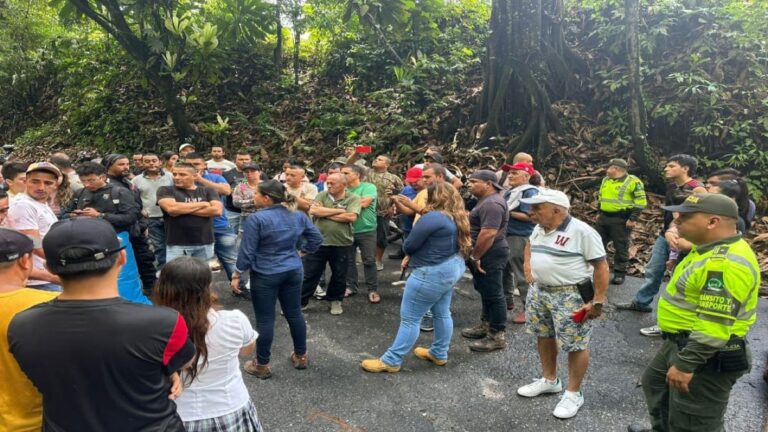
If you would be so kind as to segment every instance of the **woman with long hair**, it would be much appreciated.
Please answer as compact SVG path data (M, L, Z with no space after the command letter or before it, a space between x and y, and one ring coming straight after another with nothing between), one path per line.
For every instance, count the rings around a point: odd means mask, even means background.
M163 268L154 291L153 301L156 305L169 307L178 311L184 318L188 328L189 335L197 350L190 367L183 372L182 377L185 389L176 401L178 411L188 432L227 431L243 432L262 431L255 407L251 401L239 368L239 356L247 357L253 352L257 335L246 316L238 310L217 310L214 306L214 298L211 291L212 275L207 263L193 257L181 256L167 263Z
M172 151L166 151L161 154L160 158L162 163L163 169L169 172L172 172L172 170L179 158L178 154Z
M428 310L432 312L434 321L434 339L430 348L418 347L413 351L416 356L440 366L446 365L453 329L453 322L450 310L453 288L465 271L465 260L472 250L468 217L461 194L449 183L434 183L427 188L427 199L426 212L413 227L403 246L406 257L404 264L414 269L407 281L401 305L401 318L398 332L392 345L381 358L362 360L361 367L368 372L399 372L404 356L411 350L419 335L419 323Z
M238 292L241 273L250 270L251 294L256 320L256 328L260 335L256 348L256 358L245 363L243 370L261 379L271 378L271 347L274 335L275 305L278 299L290 329L294 348L290 357L293 367L300 370L308 367L306 340L306 324L301 311L301 293L303 278L303 267L300 254L316 252L322 244L323 238L320 232L303 212L296 210L296 198L287 193L284 185L276 180L268 180L259 184L253 199L256 207L260 209L246 219L235 272L231 282L232 291Z

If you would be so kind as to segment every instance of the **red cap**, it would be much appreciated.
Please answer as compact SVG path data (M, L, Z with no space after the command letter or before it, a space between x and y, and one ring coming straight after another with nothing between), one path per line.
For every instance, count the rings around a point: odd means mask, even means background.
M406 176L404 180L407 183L412 183L417 181L422 178L423 174L423 170L421 168L417 167L412 167L407 171Z
M514 164L509 167L510 170L519 170L524 171L530 175L531 176L533 176L536 172L532 164L524 162L520 162Z

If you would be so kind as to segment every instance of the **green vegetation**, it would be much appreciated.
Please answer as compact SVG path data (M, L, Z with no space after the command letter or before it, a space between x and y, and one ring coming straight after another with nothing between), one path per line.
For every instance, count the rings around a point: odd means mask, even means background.
M638 132L647 138L651 156L689 151L702 157L707 167L733 166L749 174L754 193L768 190L768 181L760 174L768 171L768 61L766 57L768 2L741 0L640 0L637 26L640 92L633 96L627 39L629 0L280 0L167 0L152 2L113 0L0 0L0 144L14 143L21 153L42 154L54 148L105 151L158 150L176 146L185 139L208 145L260 147L263 162L274 162L275 155L297 155L317 164L338 154L344 144L371 145L400 159L424 144L439 144L452 148L489 147L504 151L526 150L550 159L561 135L572 134L563 106L589 119L591 145L603 146L607 155L635 150L630 101L640 100Z

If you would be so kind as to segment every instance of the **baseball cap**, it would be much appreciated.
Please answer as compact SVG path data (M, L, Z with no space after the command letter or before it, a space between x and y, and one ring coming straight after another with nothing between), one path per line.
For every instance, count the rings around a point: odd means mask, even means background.
M552 189L541 189L538 194L532 197L520 199L520 201L527 204L532 204L551 203L566 208L570 208L570 201L567 195L560 191Z
M42 244L46 260L65 267L71 264L98 261L124 249L114 229L110 223L102 219L88 217L84 218L66 219L53 224L43 239ZM63 253L73 248L86 249L86 253L79 257L71 258L62 258Z
M423 172L422 168L417 167L413 167L409 169L408 168L404 181L407 183L412 183L417 181L423 177Z
M255 163L248 163L243 166L242 171L251 170L261 171L261 169L259 165Z
M627 161L623 159L619 158L613 158L615 159L611 159L608 163L608 166L616 166L623 169L627 169L629 165Z
M527 173L531 176L535 175L535 170L532 164L524 162L520 162L514 164L509 167L509 170L518 170L523 171Z
M435 153L431 153L433 154L427 155L424 158L425 162L430 160L435 162L439 164L443 164L444 163L444 159L441 154Z
M666 206L662 206L663 210L682 213L704 213L729 217L734 219L738 218L738 206L734 200L724 195L716 193L699 193L688 196L681 205Z
M178 150L180 153L184 148L189 147L193 147L191 148L195 149L195 146L193 144L189 143L185 143L181 145Z
M34 249L34 241L28 236L19 232L10 229L0 228L0 262L11 262L28 253Z
M469 178L470 180L473 179L490 182L495 189L500 190L504 189L498 184L498 179L496 175L493 171L487 170L479 170L472 173Z
M54 164L47 162L39 162L30 164L26 171L27 174L37 171L44 171L52 174L57 177L61 177L61 171Z

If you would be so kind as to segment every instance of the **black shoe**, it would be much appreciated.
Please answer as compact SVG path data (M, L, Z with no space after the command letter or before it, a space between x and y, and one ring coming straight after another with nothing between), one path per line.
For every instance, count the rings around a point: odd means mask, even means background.
M647 427L634 424L628 426L627 431L630 432L652 432L652 429Z
M621 274L615 274L612 280L611 279L611 284L616 285L622 285L625 281L625 276Z
M645 306L637 304L634 301L629 303L619 303L615 305L616 309L623 310L628 310L646 313L652 312L653 309L649 306Z
M426 332L431 332L434 330L433 317L430 315L425 315L422 319L420 325L420 330Z
M252 299L250 289L245 288L241 288L241 292L239 294L232 291L233 296L250 302Z
M393 253L388 254L388 258L391 259L398 259L402 260L405 256L404 252L401 249L399 252Z

